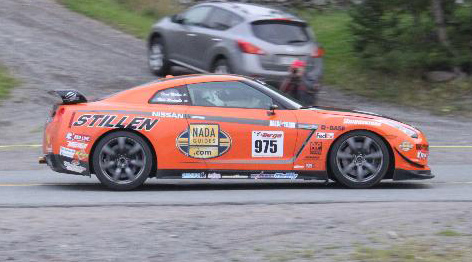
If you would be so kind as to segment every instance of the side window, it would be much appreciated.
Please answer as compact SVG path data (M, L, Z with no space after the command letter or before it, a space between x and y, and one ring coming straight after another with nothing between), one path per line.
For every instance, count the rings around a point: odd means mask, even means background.
M183 17L184 19L184 24L188 25L203 26L204 26L204 22L207 18L212 8L213 7L207 6L203 6L201 7L197 7L186 12Z
M174 87L176 88L172 88L161 90L155 93L155 95L150 99L149 103L162 104L186 105L190 105L190 101L188 93L186 87Z
M239 108L268 109L273 103L272 98L244 83L235 81L236 82L212 82L192 84L187 85L193 105L198 106L223 107Z
M237 15L225 10L219 8L215 8L211 14L207 22L206 23L210 28L218 30L225 30L230 28L236 25L241 22L242 22L242 18Z

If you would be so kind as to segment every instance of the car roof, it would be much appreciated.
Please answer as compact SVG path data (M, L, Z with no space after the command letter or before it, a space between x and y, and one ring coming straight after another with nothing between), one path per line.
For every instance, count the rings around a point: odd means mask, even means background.
M209 5L225 9L250 20L272 19L277 18L282 18L295 20L300 21L304 21L299 18L288 12L283 11L279 9L271 7L254 4L245 3L225 2L205 2L196 6L205 5Z
M174 76L170 75L148 83L140 86L142 87L157 86L165 86L166 88L170 86L177 85L183 83L187 84L207 82L228 81L240 81L248 78L243 76L226 74L193 74L191 75Z

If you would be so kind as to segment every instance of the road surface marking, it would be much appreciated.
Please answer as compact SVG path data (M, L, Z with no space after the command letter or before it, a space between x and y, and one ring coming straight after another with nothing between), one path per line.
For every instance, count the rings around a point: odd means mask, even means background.
M0 145L0 148L14 148L29 147L40 147L43 145Z

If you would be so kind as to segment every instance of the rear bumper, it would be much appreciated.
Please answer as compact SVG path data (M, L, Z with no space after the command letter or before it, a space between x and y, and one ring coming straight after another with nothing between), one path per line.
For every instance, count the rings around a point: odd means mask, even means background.
M45 162L52 170L56 172L69 174L90 176L90 173L87 162L80 161L65 157L60 155L52 154L47 154L39 158L39 163L42 164Z
M435 177L431 172L431 170L409 170L397 169L394 171L393 180L399 181L397 180L416 180L431 179Z

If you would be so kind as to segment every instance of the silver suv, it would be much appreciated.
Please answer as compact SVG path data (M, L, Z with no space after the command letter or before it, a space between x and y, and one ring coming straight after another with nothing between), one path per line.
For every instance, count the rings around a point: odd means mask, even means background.
M293 61L300 59L309 60L314 74L318 80L322 72L322 51L314 41L314 37L306 22L295 16L286 12L271 8L250 4L224 2L226 3L204 3L196 5L182 13L163 18L154 25L148 40L149 54L149 65L153 73L160 76L168 74L172 65L179 65L203 73L231 73L249 76L276 83L281 82L288 74L288 69Z

